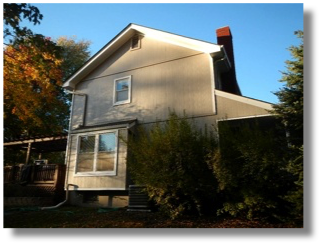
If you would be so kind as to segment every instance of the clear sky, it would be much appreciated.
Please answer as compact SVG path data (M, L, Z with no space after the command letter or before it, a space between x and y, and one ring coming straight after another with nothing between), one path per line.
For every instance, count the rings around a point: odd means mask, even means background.
M297 30L303 30L303 4L231 4L209 3L200 4L182 3L178 4L166 3L159 4L147 3L123 3L119 4L105 3L88 4L84 3L74 3L70 4L60 3L45 4L35 3L44 17L40 25L32 26L33 31L55 39L61 36L75 36L80 40L88 40L92 42L91 49L92 55L99 50L124 28L130 23L133 23L209 42L217 43L215 31L218 27L230 26L233 37L237 78L243 95L273 103L277 103L277 98L273 93L283 86L279 81L282 75L280 71L285 71L285 61L291 58L287 48L292 45L296 45L300 42L293 33Z

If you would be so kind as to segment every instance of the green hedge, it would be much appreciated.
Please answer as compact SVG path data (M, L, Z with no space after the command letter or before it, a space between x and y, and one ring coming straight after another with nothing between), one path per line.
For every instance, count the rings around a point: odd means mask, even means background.
M175 218L184 214L202 214L216 212L217 192L217 181L207 163L207 155L214 149L216 144L213 135L199 130L194 123L185 115L180 118L173 112L171 112L168 120L164 123L157 123L149 130L139 127L136 135L128 140L128 144L131 154L128 163L132 178L136 184L142 185L146 185L148 194L151 199L155 201L158 206L171 217Z
M225 197L222 208L217 210L219 215L227 213L233 216L242 216L250 219L255 218L278 219L284 221L290 218L291 204L285 200L285 196L292 187L294 179L292 175L286 170L288 157L287 158L288 145L286 141L281 127L277 128L276 125L264 125L256 119L249 122L246 121L233 125L229 122L224 122L218 125L220 139L219 148L215 150L209 162L219 183L219 190Z

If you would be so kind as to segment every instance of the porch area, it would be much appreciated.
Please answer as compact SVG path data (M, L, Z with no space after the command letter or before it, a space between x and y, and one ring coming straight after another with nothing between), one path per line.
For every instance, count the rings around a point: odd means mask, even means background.
M4 192L4 206L51 206L60 202L65 199L64 182L65 184L66 165L60 162L55 162L55 158L63 155L57 155L54 153L65 154L67 139L67 135L59 135L57 136L36 137L6 141L4 143L4 151L8 154L17 154L21 153L25 154L25 160L23 157L14 163L9 163L4 160L4 172L3 176Z
M62 164L42 164L26 165L5 166L4 171L4 206L50 206L64 200L65 194L64 190L65 172L66 167Z

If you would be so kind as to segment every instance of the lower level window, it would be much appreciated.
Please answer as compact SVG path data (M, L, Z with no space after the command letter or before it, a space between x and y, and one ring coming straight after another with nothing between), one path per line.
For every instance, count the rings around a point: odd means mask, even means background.
M83 135L79 136L79 141L77 162L77 166L76 173L85 173L92 172L98 173L103 172L107 172L107 174L115 174L116 170L117 146L117 132L107 132L109 133L91 134Z

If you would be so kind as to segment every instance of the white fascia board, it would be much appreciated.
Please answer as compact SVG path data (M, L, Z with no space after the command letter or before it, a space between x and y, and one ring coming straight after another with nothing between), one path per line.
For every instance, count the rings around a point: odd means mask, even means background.
M243 103L251 105L262 108L266 110L273 110L272 104L270 103L246 97L233 94L218 90L215 90L215 95L227 98L233 100Z
M221 46L219 45L206 42L190 38L183 36L170 33L145 27L136 25L133 25L132 29L133 28L147 37L168 43L188 48L194 50L199 51L210 54L213 53L218 52L221 50Z
M128 28L127 28L120 34L97 53L72 76L63 84L63 88L70 90L75 88L75 84L79 82L83 77L97 66L102 60L106 58L111 54L124 42L128 40L133 34L133 32L131 32L132 26L131 24Z

